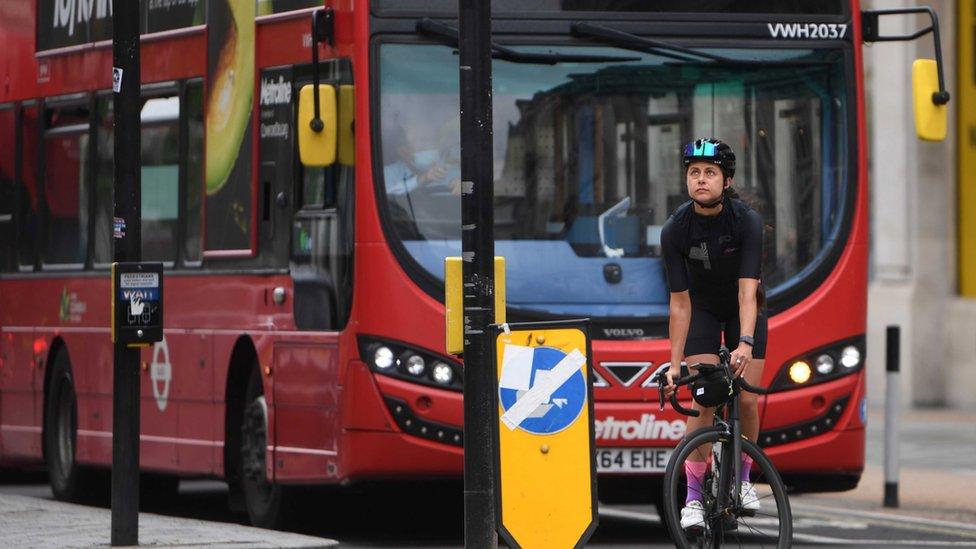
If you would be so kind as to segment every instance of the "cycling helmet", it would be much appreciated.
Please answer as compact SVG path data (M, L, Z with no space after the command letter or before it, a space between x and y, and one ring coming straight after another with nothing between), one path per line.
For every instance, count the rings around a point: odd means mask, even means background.
M726 178L734 177L736 162L735 155L731 147L727 144L717 139L711 138L703 138L687 143L683 149L683 165L686 170L692 162L699 161L712 162L720 166Z
M693 382L690 386L694 400L701 406L711 408L728 401L733 394L731 379L724 368L700 363L697 368L702 377Z

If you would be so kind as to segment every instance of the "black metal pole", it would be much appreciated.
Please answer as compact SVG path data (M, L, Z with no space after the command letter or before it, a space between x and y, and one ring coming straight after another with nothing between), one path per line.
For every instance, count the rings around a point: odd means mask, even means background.
M494 445L491 421L497 421L496 411L492 409L493 367L488 363L490 352L487 326L494 322L493 150L491 79L491 17L490 0L459 0L460 93L462 204L461 223L464 320L464 486L465 548L485 548L497 546L494 492Z
M900 326L887 326L886 335L886 396L885 405L886 409L884 434L885 440L884 469L885 467L884 507L899 507L898 494L899 443L900 385L899 377L900 365Z
M114 169L114 222L113 255L115 263L141 261L141 206L140 185L141 155L139 13L140 2L129 0L113 0ZM114 353L113 386L113 447L111 517L111 546L138 545L140 396L139 373L139 350L116 342Z

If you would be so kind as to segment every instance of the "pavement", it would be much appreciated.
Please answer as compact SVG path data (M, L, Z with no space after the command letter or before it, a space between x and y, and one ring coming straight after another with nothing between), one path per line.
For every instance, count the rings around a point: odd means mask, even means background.
M884 433L886 421L883 409L869 409L865 469L858 487L852 491L837 493L793 495L790 500L797 505L820 506L835 509L841 508L864 513L876 513L976 525L976 410L919 409L902 411L897 426L899 435L898 508L884 507Z
M0 542L6 548L34 547L43 548L108 547L111 540L111 509L78 505L51 500L3 493L0 497ZM150 513L139 513L138 540L140 546L189 548L219 546L223 548L315 548L338 546L338 542L328 539L226 523L164 516Z

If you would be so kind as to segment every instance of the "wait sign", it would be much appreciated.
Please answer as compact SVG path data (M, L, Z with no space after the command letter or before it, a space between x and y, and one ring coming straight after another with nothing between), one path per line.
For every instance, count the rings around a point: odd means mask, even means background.
M594 422L588 320L492 325L497 385L494 392L497 400L496 498L499 534L509 546L527 548L559 548L582 547L597 528L598 518L594 447Z

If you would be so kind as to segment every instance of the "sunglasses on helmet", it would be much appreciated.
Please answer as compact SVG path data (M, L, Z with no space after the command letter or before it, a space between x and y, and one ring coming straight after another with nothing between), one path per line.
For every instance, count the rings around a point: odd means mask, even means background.
M715 143L702 140L699 140L685 145L684 156L691 157L712 157L717 156L717 147Z

